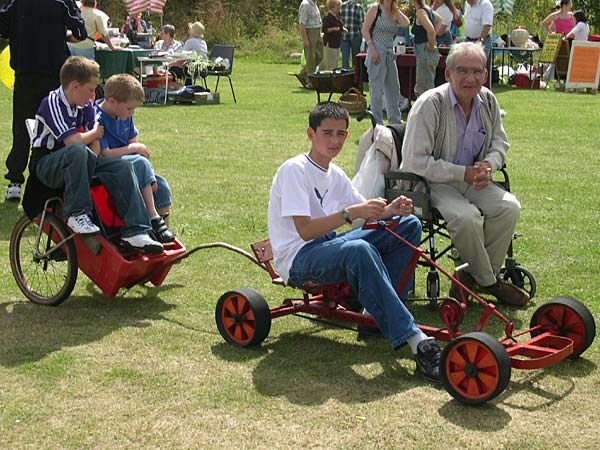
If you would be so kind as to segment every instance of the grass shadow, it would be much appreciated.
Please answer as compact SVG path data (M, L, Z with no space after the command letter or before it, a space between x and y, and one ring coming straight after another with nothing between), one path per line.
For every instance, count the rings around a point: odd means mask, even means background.
M9 302L0 304L0 321L3 325L0 329L0 341L4 343L0 349L0 366L13 367L41 360L48 355L64 348L73 347L99 340L115 331L124 327L148 327L148 321L162 319L162 314L175 306L166 303L157 296L150 296L142 298L125 298L111 299L98 294L94 297L82 296L74 296L58 307L44 307L28 302Z
M0 216L3 218L0 222L0 241L9 241L14 225L24 212L19 208L20 202L12 201L4 201L4 200L0 202Z
M424 379L414 374L398 362L397 358L410 358L408 349L404 349L391 355L389 344L384 340L370 341L368 345L339 342L327 337L308 334L286 333L265 345L267 354L258 364L253 373L253 383L257 391L264 395L271 397L283 396L292 403L300 405L321 405L332 399L345 403L365 403L388 397L427 383Z

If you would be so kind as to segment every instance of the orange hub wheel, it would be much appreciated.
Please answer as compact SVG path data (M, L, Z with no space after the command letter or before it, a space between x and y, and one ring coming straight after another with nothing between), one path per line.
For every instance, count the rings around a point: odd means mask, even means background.
M221 336L228 342L236 346L245 347L256 345L263 341L267 336L270 330L271 320L270 311L266 300L257 292L248 288L244 288L238 290L226 292L218 301L215 313L215 319Z
M443 383L447 391L458 401L472 405L481 404L495 397L505 389L510 379L511 371L510 359L504 347L493 337L486 333L480 332L476 332L463 335L447 344L442 354L440 370Z
M574 298L570 297L557 297L540 306L533 314L530 324L531 329L540 325L542 328L531 332L532 336L538 335L544 332L549 332L554 335L566 337L573 341L573 352L569 358L575 358L585 351L593 342L596 332L596 328L594 319L588 308L583 304Z

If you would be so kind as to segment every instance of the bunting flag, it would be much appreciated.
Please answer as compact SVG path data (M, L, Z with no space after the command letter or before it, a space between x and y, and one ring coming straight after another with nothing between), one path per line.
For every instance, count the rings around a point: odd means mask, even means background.
M150 11L150 12L162 15L163 13L163 9L165 5L167 0L122 0L127 10L130 15Z
M167 0L150 0L149 3L150 3L150 7L149 8L151 12L162 15L163 13L163 9L165 5Z
M494 7L494 14L497 14L501 12L512 16L515 0L492 0L492 3Z

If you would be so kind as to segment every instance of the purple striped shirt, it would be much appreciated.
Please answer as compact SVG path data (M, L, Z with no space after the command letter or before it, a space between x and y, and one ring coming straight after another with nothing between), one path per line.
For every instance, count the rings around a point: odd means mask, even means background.
M36 126L34 139L32 141L32 147L42 147L52 151L64 147L64 139L69 136L77 132L85 132L91 130L94 125L94 109L91 101L89 99L83 107L71 106L66 97L61 86L60 88L50 92L48 96L43 99L36 114Z

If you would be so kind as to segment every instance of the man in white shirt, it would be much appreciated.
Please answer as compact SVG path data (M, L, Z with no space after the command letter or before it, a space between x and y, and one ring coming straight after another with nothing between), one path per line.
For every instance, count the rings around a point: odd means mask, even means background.
M485 53L488 58L490 54L492 45L491 38L491 34L493 22L494 10L493 6L490 0L466 0L465 6L464 23L464 33L467 41L474 42L479 42L484 48Z

